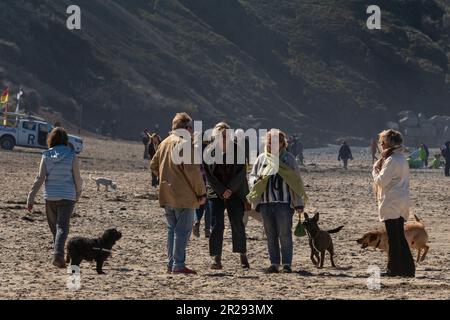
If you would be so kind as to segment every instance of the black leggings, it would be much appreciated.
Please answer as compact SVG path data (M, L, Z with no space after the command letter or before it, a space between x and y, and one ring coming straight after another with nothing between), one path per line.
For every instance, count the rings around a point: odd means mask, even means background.
M415 264L407 241L404 232L404 218L401 217L397 219L387 220L386 219L385 224L387 232L389 245L388 262L387 270L389 275L396 276L415 277Z

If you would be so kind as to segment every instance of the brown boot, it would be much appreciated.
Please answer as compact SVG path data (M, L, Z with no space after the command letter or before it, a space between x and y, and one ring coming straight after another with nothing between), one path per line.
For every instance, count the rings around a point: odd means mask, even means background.
M66 268L66 264L64 260L64 257L59 255L55 255L53 259L52 264L58 268L62 269L65 268Z

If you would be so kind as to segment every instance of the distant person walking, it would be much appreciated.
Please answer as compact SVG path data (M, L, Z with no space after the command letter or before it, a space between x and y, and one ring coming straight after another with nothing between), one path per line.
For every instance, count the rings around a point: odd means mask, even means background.
M192 148L192 152L194 152L193 143L185 138L180 130L186 130L193 136L193 123L191 117L185 113L179 113L174 118L172 124L172 131L169 137L161 143L152 160L150 166L153 173L158 176L160 181L159 198L160 205L164 208L166 216L168 229L167 249L168 253L168 262L167 269L168 273L181 274L195 274L196 272L186 267L185 263L186 259L186 248L193 228L195 210L205 203L206 199L206 191L199 165L195 165L192 160L190 163L177 164L172 157L179 152L175 149L186 143L190 143Z
M446 177L450 177L450 141L447 141L445 144L444 148L442 150L442 156L444 157L445 163L445 167L444 172Z
M261 213L267 240L269 256L271 265L265 271L265 273L278 273L281 264L283 273L292 273L291 267L293 258L293 245L292 232L294 209L300 214L304 211L304 206L307 199L302 179L300 173L300 167L293 154L289 153L286 149L287 145L286 137L284 133L273 128L267 135L266 140L266 151L259 156L252 170L250 177L250 182L251 190L247 198L254 208ZM278 172L275 166L279 164ZM278 148L274 151L274 145ZM277 139L277 144L273 143Z
M428 146L426 144L422 143L423 146L425 150L425 167L428 167L428 161L430 156L430 152Z
M150 140L148 147L148 155L151 161L155 155L161 143L161 138L155 133L149 136ZM153 188L157 188L159 185L159 177L152 172L152 180L151 184Z
M410 211L409 206L409 167L402 150L403 139L401 133L391 129L380 133L381 158L374 165L372 174L374 179L374 190L378 200L380 221L385 223L388 239L389 248L388 257L387 276L415 277L415 266L408 243L405 237L404 228L404 223L408 220Z
M207 184L207 191L213 223L211 235L209 241L210 254L213 259L211 268L217 270L222 268L222 257L224 230L225 229L224 218L224 211L227 210L229 220L231 225L233 252L240 254L241 267L245 269L249 268L247 256L247 248L245 226L243 221L246 201L246 197L248 193L248 185L246 175L246 167L245 163L238 163L238 154L246 152L239 148L232 137L227 137L228 124L222 122L216 125L213 131L213 136L214 142L207 147L215 149L206 153L213 155L213 163L209 164L205 163L205 168ZM235 156L227 163L227 154L231 149ZM220 152L217 155L215 151Z
M65 243L67 239L69 232L70 219L76 203L80 198L82 191L82 181L79 166L79 161L73 150L68 145L68 136L65 130L60 127L55 127L49 135L47 142L49 149L43 153L40 165L39 173L28 196L27 203L27 208L30 213L33 209L36 195L43 184L45 183L45 188L44 195L47 219L53 237L54 249L53 265L59 268L65 268L66 264L64 258Z
M144 170L147 170L148 168L150 156L149 158L149 153L150 135L148 129L144 129L143 133L141 134L142 142L144 146L144 157L143 155L144 163Z
M379 149L378 144L376 139L372 139L371 142L370 148L371 150L372 161L373 165L378 159L376 154L380 152Z
M348 160L353 160L353 158L351 150L347 143L345 141L341 144L343 145L340 147L338 158L338 162L342 160L344 169L347 169L348 167Z
M287 150L288 151L292 154L293 154L297 161L302 165L304 165L304 154L303 156L304 151L304 147L302 143L297 135L293 135L291 139L291 142L289 142Z

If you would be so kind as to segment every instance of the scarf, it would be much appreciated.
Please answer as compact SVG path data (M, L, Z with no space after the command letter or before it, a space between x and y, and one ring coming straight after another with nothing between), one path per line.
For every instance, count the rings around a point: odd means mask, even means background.
M280 161L287 153L286 149L280 150L279 156L274 155L268 152L266 148L265 154L268 164L263 170L260 178L253 186L247 196L247 200L251 203L255 203L259 200L261 196L266 190L268 182L271 176L279 174L289 187L297 196L301 197L305 205L308 200L302 178L291 168L285 164Z

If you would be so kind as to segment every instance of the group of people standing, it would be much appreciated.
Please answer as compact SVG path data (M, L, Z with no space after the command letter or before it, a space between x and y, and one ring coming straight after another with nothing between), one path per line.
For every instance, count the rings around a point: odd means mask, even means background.
M261 212L268 241L268 247L271 264L266 270L267 273L284 272L292 272L291 268L293 253L292 229L294 212L303 212L306 196L298 164L294 156L288 152L286 135L281 131L273 129L267 133L265 151L258 157L248 180L247 173L247 164L238 162L238 155L246 153L234 139L227 136L231 126L223 122L216 124L212 134L214 140L207 148L211 148L212 163L174 165L173 150L179 145L184 143L184 137L179 134L178 129L184 129L193 134L193 121L186 113L179 113L173 119L171 135L162 142L150 165L152 172L160 177L159 201L161 206L165 209L168 228L168 272L176 274L191 274L196 272L186 267L186 247L192 228L199 227L194 217L196 210L206 205L211 215L211 231L209 235L209 253L211 257L211 269L218 270L223 269L222 256L226 210L231 227L233 252L239 254L241 268L246 269L250 268L247 253L247 242L244 221L244 212L251 207ZM278 171L274 174L275 166Z
M222 269L222 254L226 209L231 226L233 251L239 254L241 268L246 269L250 268L244 221L245 210L253 209L261 213L266 235L270 264L265 273L292 273L293 247L292 230L294 213L302 214L307 203L307 197L296 157L289 152L286 135L278 129L272 129L267 133L265 147L258 157L249 175L245 162L241 164L236 158L242 151L236 141L227 137L229 126L223 122L217 124L213 131L214 143L210 145L205 144L205 148L214 146L212 163L197 164L193 161L178 164L173 157L175 149L186 143L186 137L177 130L183 130L193 135L193 121L187 113L180 113L173 118L171 135L162 142L156 137L149 135L149 144L155 149L150 166L152 173L159 181L159 203L164 209L167 222L167 272L175 274L193 274L197 272L186 267L186 248L194 226L199 224L202 210L209 210L212 219L205 224L210 232L204 234L209 237L209 252L212 259L211 268L217 270ZM373 165L374 192L378 201L380 221L384 222L388 236L389 247L387 276L414 277L415 265L403 230L405 221L409 219L409 167L403 152L403 139L401 133L394 130L386 130L379 134L380 158ZM64 254L65 244L69 231L70 219L76 203L81 198L82 184L78 159L73 150L68 145L68 135L62 127L56 127L48 136L48 150L43 153L38 175L28 196L27 209L32 211L37 191L45 184L44 196L48 223L53 236L54 248L53 266L65 268ZM446 160L446 175L450 166L450 140L441 151ZM235 157L226 157L233 149Z
M233 252L239 254L241 267L245 269L250 268L247 252L245 226L243 222L244 212L250 208L260 212L262 216L270 262L270 266L265 269L265 273L291 273L294 247L292 230L294 213L302 214L308 199L301 176L298 162L295 156L288 151L288 144L286 135L278 129L272 129L267 133L265 149L258 157L249 175L245 164L237 163L236 156L232 162L226 161L229 150L234 149L234 155L238 154L239 147L234 140L227 137L227 129L231 128L224 122L217 124L213 130L214 144L213 156L214 162L200 165L191 163L175 164L172 158L174 149L186 142L184 136L179 134L177 130L182 129L193 134L193 122L189 115L180 112L173 120L171 135L162 142L150 165L152 172L160 178L159 198L161 207L165 210L168 228L167 250L168 254L167 272L174 274L193 274L197 272L186 267L186 249L193 226L199 226L195 219L195 211L207 204L211 215L211 232L209 236L209 251L211 258L211 269L217 270L222 269L222 253L224 230L224 212L227 211L231 227ZM403 226L409 215L409 166L403 153L402 138L400 133L394 130L382 131L379 137L381 156L373 165L374 190L378 200L380 221L385 223L390 244L387 276L413 277L415 273L415 265L403 231Z

